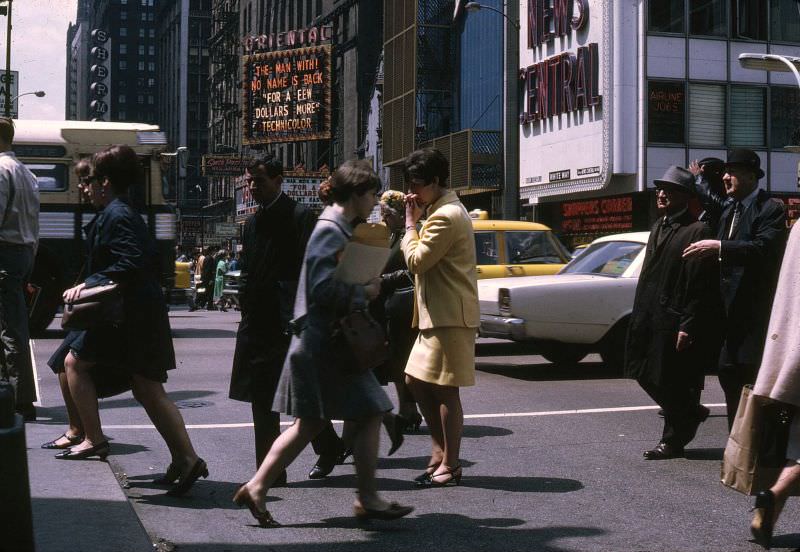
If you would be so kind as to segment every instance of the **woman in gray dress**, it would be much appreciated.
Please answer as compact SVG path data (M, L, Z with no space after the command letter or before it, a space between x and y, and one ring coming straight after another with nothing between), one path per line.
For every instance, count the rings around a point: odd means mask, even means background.
M308 243L294 309L295 329L272 409L293 416L295 421L274 443L255 475L236 492L233 499L237 505L246 506L261 527L278 526L265 507L266 494L277 478L331 419L345 419L345 433L354 435L354 455L357 477L357 496L353 510L358 519L394 519L407 515L414 508L384 501L378 494L375 474L380 426L384 412L392 410L392 404L371 371L354 376L341 374L332 362L328 351L332 327L337 320L352 311L365 309L369 300L379 296L381 278L376 278L365 285L343 283L335 277L338 258L352 235L352 221L367 219L376 203L380 181L369 164L363 161L347 161L335 172L323 193L328 194L331 202L322 213Z

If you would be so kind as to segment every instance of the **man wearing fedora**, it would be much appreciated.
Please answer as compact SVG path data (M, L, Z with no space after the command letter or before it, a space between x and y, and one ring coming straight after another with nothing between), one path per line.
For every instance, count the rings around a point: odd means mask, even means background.
M728 200L723 202L719 197L714 202L721 214L716 239L705 239L691 243L684 252L684 258L716 258L719 264L719 288L724 309L723 328L724 339L719 359L719 380L726 397L728 424L732 427L743 386L754 383L762 355L771 308L787 234L785 209L780 201L772 200L767 192L758 188L758 180L764 176L759 157L753 150L735 148L728 153L723 182Z
M709 328L713 328L711 321L718 310L716 273L713 259L700 257L683 259L683 251L691 243L710 236L709 226L693 218L688 208L690 199L695 195L694 176L684 167L670 166L661 179L655 180L657 208L662 215L652 227L638 283L629 329L626 354L626 374L637 380L640 385L663 410L664 424L662 436L656 447L643 453L647 460L665 459L683 456L684 448L694 437L700 423L707 418L709 411L698 402L704 376L703 368L708 359Z

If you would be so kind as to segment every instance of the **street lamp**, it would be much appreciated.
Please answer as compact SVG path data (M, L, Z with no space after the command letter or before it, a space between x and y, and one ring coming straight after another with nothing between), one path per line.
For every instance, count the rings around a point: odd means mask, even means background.
M47 94L42 90L38 90L40 91L27 92L20 94L17 95L12 98L11 97L10 103L12 103L22 96L30 95L34 95L37 97L43 97Z
M485 9L498 13L506 20L503 39L503 51L504 67L503 85L504 99L502 129L503 151L503 181L502 214L504 219L513 220L519 220L519 155L518 146L519 138L518 101L519 37L520 25L518 21L507 14L508 8L508 2L504 2L504 11L475 2L468 2L464 7L469 14Z

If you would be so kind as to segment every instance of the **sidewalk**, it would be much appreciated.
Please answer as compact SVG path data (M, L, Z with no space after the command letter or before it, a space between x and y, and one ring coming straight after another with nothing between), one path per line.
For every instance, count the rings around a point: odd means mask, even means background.
M153 545L117 481L110 465L97 459L82 461L60 461L52 458L58 451L40 449L41 443L54 439L65 429L63 425L40 422L26 424L26 436L28 448L28 464L32 503L35 544L37 552L140 552L153 550Z

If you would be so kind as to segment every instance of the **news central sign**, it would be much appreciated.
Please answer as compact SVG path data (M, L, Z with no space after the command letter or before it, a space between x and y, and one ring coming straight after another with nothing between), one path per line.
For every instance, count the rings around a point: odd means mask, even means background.
M244 92L243 143L247 145L315 140L326 140L331 138L331 45L322 45L295 49L261 53L243 56L244 80Z

